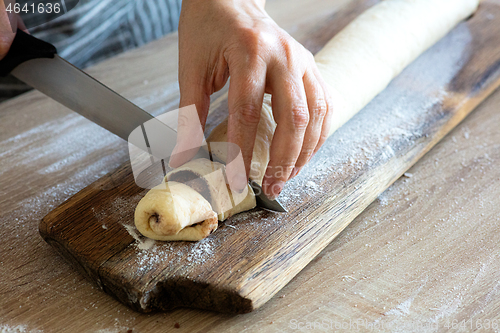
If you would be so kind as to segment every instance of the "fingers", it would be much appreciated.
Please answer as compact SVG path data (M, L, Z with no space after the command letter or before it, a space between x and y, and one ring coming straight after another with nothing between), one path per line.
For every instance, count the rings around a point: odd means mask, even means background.
M310 160L326 140L329 132L332 116L331 107L332 103L328 88L315 66L305 71L302 80L292 77L287 78L283 76L277 82L277 87L271 90L280 92L280 94L273 94L273 111L277 126L271 146L271 159L263 183L263 190L269 198L276 198L283 188L285 181L295 177Z
M266 66L264 62L259 60L249 62L239 60L244 58L239 58L237 63L229 63L231 79L229 87L228 98L229 115L228 118L228 141L238 146L241 151L241 155L243 159L244 170L240 167L241 163L228 163L226 171L229 183L231 187L239 191L243 190L247 185L255 140L262 107L263 100L266 81ZM237 157L238 153L237 149L228 149L228 162Z
M307 126L301 151L290 176L292 178L297 175L300 169L309 161L316 150L319 149L318 144L322 133L323 121L327 112L328 108L323 88L318 81L315 75L310 71L306 71L303 79L309 114L309 122Z
M326 103L326 113L323 120L322 124L320 137L316 147L311 157L312 158L325 142L328 137L329 137L332 121L334 114L332 97L329 91L329 87L323 79L318 71L316 71L315 75L317 79L323 90L324 96L324 100Z
M196 154L204 139L203 133L210 103L210 96L205 88L204 80L200 80L198 75L193 74L183 78L180 77L179 82L181 98L180 99L180 106L177 131L177 142L170 158L169 165L172 167L177 167L187 162ZM191 106L196 105L196 110Z
M183 6L179 23L179 70L180 108L177 132L177 142L169 162L171 167L177 167L189 161L196 153L203 142L204 138L203 134L210 104L210 95L224 86L228 78L227 65L221 51L220 38L215 38L217 34L202 26L208 22L200 17L189 17L199 12L191 7L186 11L185 2ZM208 33L200 40L200 29ZM193 105L197 108L195 113L188 107ZM199 27L195 22L201 23Z
M303 141L309 121L309 114L308 105L303 82L300 75L291 75L278 71L270 81L274 93L272 99L273 114L277 125L271 145L270 152L270 161L264 177L262 186L265 194L270 198L276 198L284 187L284 183L288 180L291 173L301 152Z
M6 10L1 10L0 13L0 60L4 58L7 54L14 39L15 35L15 29L17 25L17 15L13 13L9 14ZM9 4L6 1L5 5Z

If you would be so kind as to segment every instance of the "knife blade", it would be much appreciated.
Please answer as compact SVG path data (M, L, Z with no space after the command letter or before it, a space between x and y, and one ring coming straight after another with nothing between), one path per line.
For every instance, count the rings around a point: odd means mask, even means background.
M267 197L263 193L262 187L259 184L252 180L251 179L249 183L253 190L256 195L256 202L258 206L266 209L278 212L287 212L285 208L276 200L272 200Z
M11 73L14 76L51 98L125 140L128 141L130 133L148 121L158 122L161 144L168 147L164 151L173 151L177 136L177 132L159 121L151 115L79 69L55 54L53 59L41 58L29 60L17 66ZM146 151L145 143L136 139L133 144ZM156 156L161 159L169 156ZM155 143L149 142L150 147Z
M44 48L53 49L41 57L36 57L36 50L32 50L28 57L21 62L14 58L15 67L11 64L11 74L44 94L139 148L161 160L170 157L177 141L177 132L145 111L73 65L57 55L54 47L19 30L9 53L24 51L32 43L40 43ZM256 194L257 202L265 208L282 212L286 211L278 201L267 198L260 187ZM205 150L200 148L196 157L214 158ZM8 54L6 58L12 62L13 56ZM20 39L22 43L16 43L16 39ZM144 135L136 135L139 131ZM0 65L5 59L0 61ZM136 130L141 127L141 131Z

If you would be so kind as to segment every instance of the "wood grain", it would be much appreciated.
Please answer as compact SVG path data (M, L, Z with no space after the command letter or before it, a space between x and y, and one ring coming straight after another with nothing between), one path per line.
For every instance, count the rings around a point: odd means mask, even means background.
M405 99L405 108L422 120L408 124L403 116L395 127L405 129L405 135L390 135L386 132L375 130L365 134L367 139L374 139L384 143L373 146L368 154L359 154L355 151L340 162L342 172L329 168L323 173L305 173L315 177L314 186L321 191L304 191L304 185L311 181L303 176L291 183L283 195L298 198L287 200L289 213L281 215L255 210L230 219L214 234L207 239L198 243L179 242L154 245L152 249L142 250L122 225L132 225L134 207L145 191L134 184L128 165L87 187L44 218L40 226L42 236L104 290L138 311L169 310L180 306L208 309L223 312L249 312L261 306L282 288L383 191L398 178L493 91L500 83L500 17L491 14L500 13L500 3L492 1L482 4L478 13L471 19L461 25L413 64L361 113L359 117L372 117L378 113L380 106L396 108L401 105L394 105L394 95ZM448 81L435 80L434 76L415 79L414 75L421 64L430 64L429 72L441 72L443 68L429 61L437 57L449 57L456 60L457 53L460 57ZM309 166L313 170L318 170L332 154L337 154L345 143L340 135L331 137ZM336 32L325 19L325 25L318 28L316 43L311 39L308 46L312 49L332 36L325 38L326 31ZM440 95L440 101L422 107L421 97L433 100ZM357 11L350 7L346 13L353 13L342 17L354 17ZM348 161L351 156L357 157L355 164ZM344 132L355 130L348 125ZM110 186L110 177L117 186ZM339 28L348 21L337 23Z

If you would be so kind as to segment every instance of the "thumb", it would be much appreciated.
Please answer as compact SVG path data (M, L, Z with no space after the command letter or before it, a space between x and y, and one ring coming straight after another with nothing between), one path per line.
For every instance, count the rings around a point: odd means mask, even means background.
M204 130L210 103L210 96L203 84L192 83L186 80L180 80L180 98L177 133L177 142L170 158L169 165L172 167L177 167L189 161L197 152L203 143L204 139Z

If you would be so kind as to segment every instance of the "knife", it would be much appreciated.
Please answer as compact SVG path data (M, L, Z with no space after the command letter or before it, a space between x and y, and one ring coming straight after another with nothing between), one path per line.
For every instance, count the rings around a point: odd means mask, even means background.
M8 53L0 62L0 76L5 76L9 73L51 98L134 145L138 148L162 160L170 155L175 145L177 137L176 131L90 76L57 55L57 49L52 45L18 29L16 35ZM267 198L258 184L251 182L251 186L255 190L258 206L274 211L287 212L278 201ZM200 148L197 156L212 159L208 151ZM130 135L141 126L143 135ZM149 130L154 127L154 131L146 131L146 126Z

